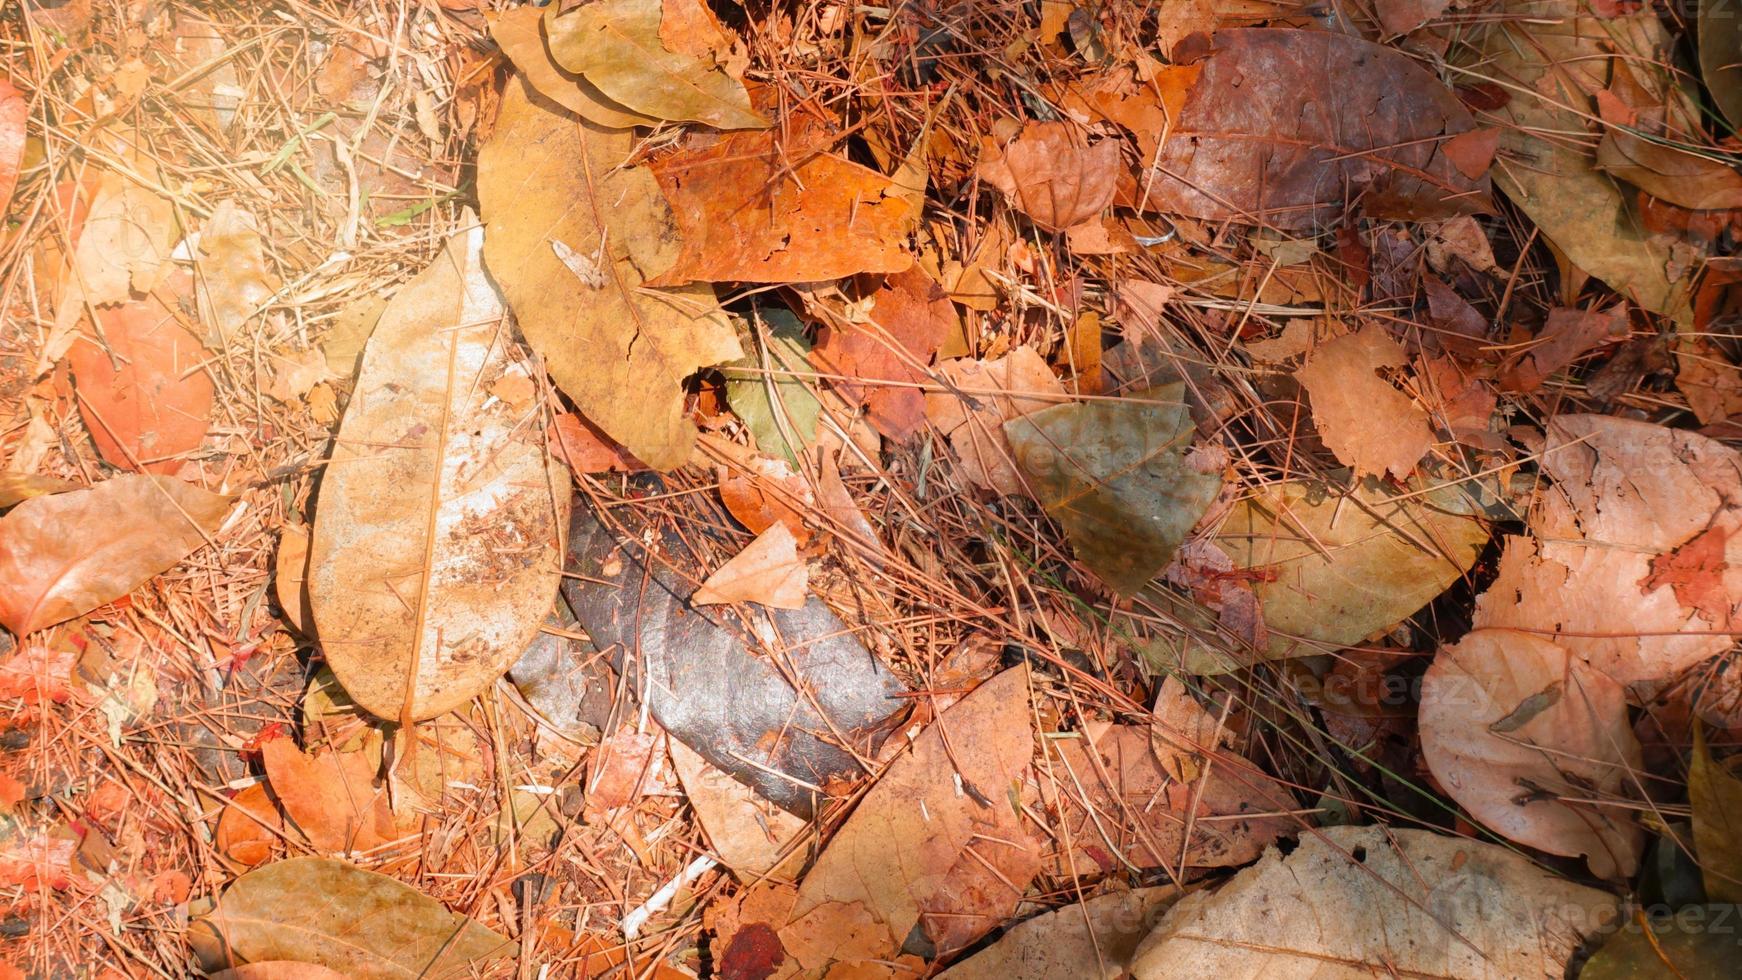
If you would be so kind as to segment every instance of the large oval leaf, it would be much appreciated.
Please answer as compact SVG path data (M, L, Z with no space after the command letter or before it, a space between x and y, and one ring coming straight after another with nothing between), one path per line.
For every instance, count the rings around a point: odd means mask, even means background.
M569 502L566 471L544 448L538 405L518 408L490 394L492 383L525 365L513 362L502 300L480 265L483 230L473 226L391 301L365 351L361 372L321 485L306 585L326 660L357 704L382 718L429 718L454 709L496 680L532 640L553 600L560 580L561 539Z
M394 879L328 858L298 858L275 863L239 877L222 895L215 909L194 926L209 936L215 935L222 966L283 960L306 962L338 971L355 980L423 980L473 974L473 966L514 953L516 944L473 920L446 910L439 902Z
M79 491L26 499L0 520L0 622L19 636L68 620L125 595L209 541L227 513L232 499L167 477L127 475Z

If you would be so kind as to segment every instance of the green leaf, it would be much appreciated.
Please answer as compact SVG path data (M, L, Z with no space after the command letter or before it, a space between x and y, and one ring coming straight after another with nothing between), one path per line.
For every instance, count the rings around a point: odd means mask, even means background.
M1737 977L1739 963L1734 925L1736 912L1734 905L1697 905L1681 908L1674 917L1650 919L1649 934L1638 918L1632 919L1610 936L1579 973L1580 980L1623 980L1709 978Z
M802 324L789 310L762 310L761 317L769 326L764 345L767 355L767 374L756 356L751 356L724 368L727 398L731 407L754 435L757 448L766 454L784 457L797 468L799 454L814 444L822 405L803 377L782 376L782 372L808 372L810 345L804 337ZM796 447L787 440L788 431L798 440Z
M1252 587L1258 597L1270 637L1268 659L1310 655L1353 645L1372 633L1398 623L1433 599L1472 566L1490 535L1483 523L1460 512L1469 509L1454 488L1446 487L1420 496L1393 497L1383 491L1360 488L1344 496L1329 495L1321 484L1297 481L1273 485L1237 504L1216 541L1238 567L1254 572Z
M1689 770L1688 789L1692 810L1694 842L1706 888L1707 898L1714 902L1742 903L1742 782L1712 758L1701 728L1696 722L1694 748Z
M1059 405L1005 422L1004 429L1019 467L1043 507L1063 528L1080 560L1120 595L1134 595L1171 560L1175 551L1217 495L1223 481L1220 472L1201 473L1186 462L1185 456L1194 428L1184 398L1184 385L1177 383L1143 391L1126 399Z
M290 960L313 963L339 971L356 980L407 980L474 975L474 965L515 954L516 944L475 921L447 910L441 903L396 880L331 859L310 857L280 861L239 877L225 890L214 910L193 924L207 939L196 947L221 949L224 961L207 965L210 970L247 962Z
M610 99L635 112L659 119L700 122L720 129L762 129L770 122L753 108L744 85L717 66L690 55L671 52L661 42L660 30L663 11L662 0L602 0L546 20L547 45L552 57L560 66L583 76Z

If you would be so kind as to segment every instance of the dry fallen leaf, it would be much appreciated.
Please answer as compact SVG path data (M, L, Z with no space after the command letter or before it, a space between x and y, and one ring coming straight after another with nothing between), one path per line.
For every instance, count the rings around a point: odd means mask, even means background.
M274 574L275 593L280 609L297 632L305 636L313 636L313 622L307 586L308 553L310 537L308 525L286 524L281 531L275 557Z
M775 878L792 878L805 852L792 846L808 826L806 822L758 797L754 791L712 765L675 738L668 743L672 760L686 797L715 854L743 881L750 882L771 874Z
M213 844L221 855L238 864L248 867L258 866L270 859L273 849L284 834L284 819L269 796L264 782L248 786L231 799L222 810L214 835Z
M563 67L555 61L545 41L545 11L528 4L499 12L490 23L490 36L538 94L557 103L566 109L601 126L618 129L641 125L655 125L660 120L628 109L614 101L584 77Z
M917 386L927 380L925 368L937 350L959 337L959 324L946 294L918 268L891 275L871 297L873 303L866 323L835 323L822 330L809 358L817 371L831 375L831 382L845 397L864 404L868 420L883 435L898 442L914 434L924 423L925 396Z
M986 681L915 738L910 752L892 762L837 832L801 884L792 915L797 920L832 905L860 908L880 926L883 955L898 950L916 923L923 926L941 952L962 948L1009 916L1039 867L1039 856L1011 805L1008 791L1029 761L1033 748L1027 669L1015 668Z
M926 393L926 417L950 442L962 473L971 483L1002 494L1021 493L1024 488L1003 426L1007 421L1057 405L1066 392L1041 355L1026 344L995 360L962 359L940 363L936 372L948 381L948 391Z
M147 473L172 474L184 464L186 454L202 445L212 412L214 386L203 366L204 354L198 342L180 323L175 314L155 296L96 310L99 331L79 334L66 353L76 382L80 413L101 455L115 466Z
M800 609L807 599L808 565L798 556L796 539L785 524L776 522L765 530L740 552L706 579L690 599L693 604L702 605L738 602L753 602L779 609Z
M1337 32L1266 28L1225 30L1213 34L1201 72L1169 134L1148 170L1138 178L1146 207L1213 221L1235 220L1303 230L1334 218L1352 200L1373 217L1421 220L1482 210L1487 198L1487 178L1471 179L1456 168L1441 148L1443 141L1477 127L1470 114L1442 82L1405 53ZM1302 104L1314 105L1320 111L1301 113Z
M567 519L570 477L546 449L540 428L502 403L488 398L487 387L509 365L511 338L499 295L480 264L483 229L475 227L455 238L429 268L394 296L369 342L358 382L338 433L317 509L310 551L308 587L314 619L329 664L358 704L381 718L419 720L450 711L493 683L525 649L548 611L560 580L562 531Z
M1113 201L1120 168L1119 143L1107 139L1085 147L1080 131L1070 124L1058 122L1029 123L1015 141L1003 146L989 145L977 170L981 178L1005 194L1016 208L1047 231L1063 231L1097 218Z
M273 792L287 814L318 852L331 853L368 851L406 835L411 828L396 824L385 785L374 786L380 759L365 752L345 752L328 749L312 754L303 752L289 737L269 739L259 748Z
M937 975L936 980L1051 980L1066 976L1103 980L1121 980L1135 950L1161 916L1183 893L1181 888L1170 885L1113 892L1044 913L1014 925L989 946Z
M1584 937L1600 930L1617 912L1617 902L1609 893L1571 883L1498 846L1416 830L1379 827L1332 827L1301 834L1299 846L1285 857L1275 850L1215 891L1198 891L1179 900L1135 953L1131 970L1134 979L1263 977L1267 980L1353 980L1375 976L1455 977L1476 980L1562 976Z
M1399 480L1407 477L1435 442L1424 410L1377 373L1382 369L1399 369L1408 362L1403 348L1378 327L1369 327L1358 333L1345 335L1319 348L1295 375L1310 396L1314 421L1324 442L1343 464L1353 467L1357 476L1390 474Z
M793 112L785 119L785 132L692 133L678 149L649 164L674 214L683 249L673 265L652 279L654 285L672 285L695 281L802 282L836 279L859 273L898 273L912 265L905 244L912 215L889 178L828 151L836 136L827 124L806 112Z
M216 333L206 340L213 348L221 348L277 291L279 283L266 261L261 234L255 217L232 201L225 201L216 208L203 227L199 235L198 277L202 314L209 328Z
M355 980L404 980L409 977L444 978L467 976L492 961L515 955L516 944L473 920L449 911L435 900L391 878L327 858L306 857L277 862L245 874L228 885L211 913L195 921L191 928L205 934L213 949L224 955L220 962L203 964L209 971L242 963L289 959L325 966Z
M0 79L0 215L8 210L16 183L26 144L26 127L29 111L27 100L10 81Z
M645 281L670 267L678 248L672 216L650 174L640 167L619 168L634 147L633 133L605 130L533 99L521 83L511 83L503 97L493 139L479 152L479 195L487 225L486 258L531 346L541 354L554 381L594 425L650 466L665 470L687 462L697 430L684 414L684 379L701 368L741 358L739 343L709 286L654 291ZM581 282L551 247L556 240L576 249L602 247L605 286L595 289Z
M210 541L229 510L233 499L163 476L126 475L83 490L25 500L0 519L0 621L18 637L83 614L122 597Z
M1623 688L1546 639L1510 630L1479 629L1438 653L1422 683L1419 722L1422 751L1431 772L1445 791L1476 819L1507 838L1550 853L1587 856L1593 873L1602 878L1630 877L1637 866L1643 835L1630 804L1598 806L1589 801L1617 798L1633 787L1641 764L1640 746L1629 724Z
M549 52L560 66L585 78L613 101L652 119L699 122L721 129L766 128L770 122L753 108L743 83L711 58L688 52L673 52L662 41L663 0L603 0L562 14L552 7L545 23Z
M1630 331L1625 305L1605 311L1560 308L1552 310L1534 342L1500 373L1500 380L1507 391L1528 392L1538 389L1547 379L1590 351L1605 344L1626 340Z

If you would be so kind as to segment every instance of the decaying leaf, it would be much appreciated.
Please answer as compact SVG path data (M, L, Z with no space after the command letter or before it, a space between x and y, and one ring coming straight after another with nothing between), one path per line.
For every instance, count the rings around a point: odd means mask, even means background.
M221 347L275 294L279 284L266 261L261 234L255 217L232 201L224 201L214 211L200 231L197 267L201 308L208 327L216 331L215 336L207 339L213 347Z
M18 637L83 614L123 596L212 540L234 499L163 476L126 475L83 490L25 500L0 519L0 621Z
M760 533L749 545L709 576L691 597L692 604L699 605L739 602L753 602L774 608L793 610L801 609L807 600L808 566L798 554L796 538L785 524L776 522Z
M592 82L556 62L546 44L544 11L535 6L528 5L501 11L490 23L491 36L533 89L568 110L600 126L619 129L640 125L655 125L660 120L628 109L609 98Z
M950 390L926 393L926 417L950 442L963 475L974 484L1004 495L1022 492L1023 486L1003 425L1008 421L1056 405L1066 392L1043 358L1026 344L995 360L959 359L938 364L937 373L947 380Z
M101 455L115 466L149 473L172 474L183 465L185 454L199 446L205 438L212 408L214 385L201 364L205 356L197 340L179 323L177 315L154 296L95 311L100 331L80 334L67 351L76 384L81 414Z
M171 203L150 189L111 172L101 174L73 250L73 274L68 285L70 292L57 303L57 324L73 322L85 310L84 303L100 305L126 301L135 292L148 293L156 284L168 258L177 227Z
M1185 892L1177 886L1158 886L1109 893L1032 917L1008 929L996 942L937 975L937 980L1048 980L1068 976L1101 980L1121 980L1133 954L1167 909Z
M1194 429L1184 398L1183 383L1146 390L1120 400L1058 405L1007 421L1003 427L1027 486L1068 535L1079 560L1122 596L1136 593L1171 560L1173 553L1212 502L1222 485L1221 472L1199 472L1185 457Z
M356 980L406 980L413 977L446 978L468 975L493 960L514 955L516 944L473 920L449 911L435 900L391 878L331 859L304 857L274 863L239 877L226 888L213 911L193 925L214 937L224 960L207 965L210 970L243 963L290 959L328 967Z
M1606 86L1614 51L1643 65L1659 59L1648 40L1666 37L1654 13L1648 9L1601 17L1580 0L1505 0L1470 31L1468 48L1460 47L1458 62L1470 77L1500 80L1511 98L1491 113L1501 125L1501 151L1507 164L1495 167L1495 181L1573 264L1649 310L1681 319L1688 313L1688 283L1672 269L1668 243L1647 233L1615 180L1598 170L1583 141L1566 136L1588 132L1591 94Z
M1480 210L1486 205L1487 179L1472 179L1456 168L1442 149L1444 141L1477 126L1453 92L1406 54L1343 33L1284 29L1234 29L1215 32L1198 77L1151 170L1139 177L1147 207L1215 221L1238 220L1289 229L1308 229L1341 213L1345 201L1357 200L1369 216L1427 220ZM1320 110L1302 114L1303 102Z
M329 665L358 704L380 717L424 719L452 710L495 681L527 647L554 598L561 573L561 538L569 500L567 472L546 451L540 426L488 394L488 386L510 365L512 340L499 295L480 264L482 229L474 227L451 241L436 262L392 299L369 343L358 382L341 425L322 487L311 543L308 585L313 615Z
M752 881L771 874L778 878L791 877L804 853L793 846L807 826L806 822L758 797L751 789L709 763L677 739L669 741L671 757L685 795L717 856L743 880Z
M1015 667L983 683L914 740L911 752L892 762L829 843L802 882L792 913L795 920L829 905L858 906L887 931L885 953L898 950L916 924L921 925L942 953L965 946L1010 915L1040 865L1039 854L1012 805L1009 791L1031 759L1033 740L1027 669Z
M1625 340L1630 332L1625 306L1620 306L1604 312L1561 308L1552 310L1534 343L1514 360L1501 374L1501 380L1508 390L1527 392L1536 390L1550 377L1590 351L1605 344Z
M785 122L786 132L752 131L723 134L694 133L675 151L649 164L674 215L683 249L673 265L651 280L656 285L673 285L696 281L801 282L835 279L859 273L898 273L913 264L904 246L913 216L891 179L829 151L836 136L828 124L807 112L793 112Z
M856 757L835 742L838 733L864 753L900 705L894 696L902 686L819 599L810 598L802 609L757 612L773 625L772 631L753 629L722 612L720 616L686 602L699 576L692 550L674 530L631 524L622 535L602 525L589 506L576 506L571 530L569 572L579 577L565 583L564 594L580 625L619 670L629 672L629 689L645 692L651 713L669 733L715 765L789 811L808 817L816 802L806 786L864 772ZM649 558L644 540L657 550Z
M1696 722L1693 750L1689 764L1688 787L1694 842L1707 898L1712 902L1734 903L1742 900L1742 780L1712 756L1703 731Z
M494 134L479 155L479 196L487 226L486 258L530 344L540 353L552 378L589 420L651 467L669 469L687 461L696 431L684 414L683 380L700 368L741 358L740 346L710 287L694 286L671 290L645 289L646 281L671 267L679 247L672 215L647 169L620 166L635 146L632 132L603 129L532 97L523 82L514 82L505 90ZM597 290L581 282L552 248L553 240L588 251L601 245L605 285Z
M662 0L604 0L560 14L553 7L546 16L546 35L550 54L560 66L585 78L615 102L650 118L703 123L721 129L766 128L769 121L753 108L744 84L711 59L692 52L671 51L662 41Z
M1353 467L1357 476L1390 474L1399 479L1406 478L1435 442L1424 411L1377 372L1402 367L1409 361L1402 347L1381 329L1370 327L1359 332L1344 335L1320 347L1295 375L1310 396L1314 421L1324 442L1343 464Z
M1245 575L1258 599L1270 640L1264 656L1274 658L1322 653L1353 645L1415 613L1470 570L1490 535L1483 522L1465 513L1455 487L1420 496L1399 498L1361 485L1347 495L1334 495L1306 481L1275 484L1236 504L1215 540Z
M1668 678L1729 648L1736 615L1742 611L1742 459L1734 450L1698 434L1626 419L1588 415L1565 415L1550 421L1541 467L1554 480L1528 518L1534 538L1509 538L1495 582L1477 599L1475 626L1513 628L1546 637L1623 685Z
M1196 892L1179 900L1135 953L1131 974L1138 980L1180 977L1352 978L1373 976L1425 976L1493 980L1561 976L1583 937L1600 929L1616 912L1617 901L1607 893L1573 883L1533 865L1527 857L1493 845L1416 830L1379 827L1332 827L1302 834L1298 848L1285 857L1275 850L1217 890Z
M1476 819L1510 839L1554 854L1585 855L1598 877L1632 876L1643 838L1630 806L1595 806L1592 799L1615 799L1631 787L1641 764L1640 746L1628 723L1623 688L1546 639L1510 630L1480 629L1439 652L1423 681L1419 722L1423 754L1438 783Z
M1079 130L1063 122L1028 123L1019 138L1004 146L988 146L978 169L979 176L1007 196L1015 207L1041 227L1051 231L1063 231L1096 218L1113 202L1120 168L1119 143L1108 139L1085 147Z

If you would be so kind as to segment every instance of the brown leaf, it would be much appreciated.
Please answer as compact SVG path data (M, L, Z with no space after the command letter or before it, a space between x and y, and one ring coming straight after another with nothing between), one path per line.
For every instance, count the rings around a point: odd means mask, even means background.
M201 307L209 328L215 328L215 336L208 339L215 349L231 338L279 288L278 280L266 262L261 234L255 216L226 200L218 206L200 232L198 262Z
M1378 370L1399 368L1408 363L1404 350L1379 327L1368 327L1359 333L1346 335L1318 348L1307 365L1294 374L1310 396L1314 420L1322 439L1342 463L1353 467L1357 474L1391 475L1399 479L1407 477L1434 442L1426 414L1411 399L1378 375Z
M310 550L308 587L316 626L329 664L355 702L380 718L421 720L450 711L493 683L529 644L550 608L560 580L562 529L567 519L570 477L547 451L541 432L524 414L488 397L487 386L513 362L500 296L479 263L483 231L475 226L449 242L433 264L394 296L372 336L322 484Z
M667 760L665 732L659 731L638 731L626 728L603 740L593 754L586 783L587 806L590 810L603 811L626 806L647 795L674 795L673 774Z
M336 853L370 850L404 836L392 813L385 783L378 788L374 784L379 766L379 755L367 752L342 752L330 749L313 755L305 754L288 736L266 740L259 748L273 791L285 812L319 852Z
M936 980L1046 980L1066 976L1088 977L1097 980L1120 980L1137 947L1166 909L1185 892L1179 887L1168 885L1112 892L1075 904L1067 905L1020 922L1003 933L996 942L937 975Z
M1510 839L1557 855L1586 855L1597 877L1630 877L1636 867L1643 836L1630 807L1592 805L1592 799L1615 799L1632 787L1641 763L1641 749L1628 722L1623 687L1544 638L1510 630L1479 629L1439 652L1423 681L1419 722L1423 754L1438 784L1477 820Z
M740 552L708 577L690 600L693 604L702 605L737 602L754 602L780 609L798 609L803 607L807 598L808 566L797 554L796 539L783 523L774 523Z
M1616 899L1606 892L1573 883L1532 863L1530 858L1495 845L1413 829L1342 826L1302 833L1298 847L1285 857L1275 850L1216 890L1200 890L1179 900L1136 952L1130 972L1136 980L1182 977L1454 977L1484 980L1561 976L1586 935L1595 933L1617 913Z
M1649 592L1667 585L1672 588L1679 603L1685 608L1693 610L1717 629L1725 631L1732 629L1735 604L1725 579L1729 568L1727 541L1733 529L1725 526L1714 526L1679 546L1674 550L1651 558L1651 574L1639 583L1641 590Z
M645 287L648 278L669 268L679 249L672 216L647 169L621 166L635 145L633 133L604 130L534 98L522 83L507 88L491 141L479 152L479 195L487 225L486 258L529 343L541 354L553 379L591 422L652 468L669 469L687 461L697 433L684 411L684 379L700 368L741 358L739 343L709 286L656 291ZM579 255L598 257L599 288L583 282L554 249L558 242Z
M1356 200L1373 217L1421 220L1481 210L1487 203L1487 180L1466 177L1441 149L1445 140L1477 128L1468 111L1439 80L1404 53L1340 33L1283 29L1218 30L1200 76L1151 170L1140 178L1150 208L1213 221L1237 220L1289 229L1306 229L1339 215L1346 201ZM1314 105L1320 111L1301 113L1302 104Z
M793 913L796 920L833 904L862 907L882 928L883 954L894 953L925 914L930 935L957 948L1004 920L1014 910L1038 864L1007 852L1034 849L1009 802L1008 790L1029 761L1033 746L1026 669L1017 667L983 683L916 738L910 753L892 762L830 842L801 885ZM990 875L984 863L967 864L977 854L1010 869L997 885L963 875Z
M743 471L727 471L723 466L719 471L721 500L732 515L753 534L761 534L776 523L783 524L802 548L813 535L801 507L808 509L815 503L811 485L797 475L785 461L758 456L748 456L743 462Z
M792 878L804 856L803 849L794 850L793 844L807 828L806 822L758 797L751 789L712 765L675 738L668 742L672 760L685 795L712 848L722 862L743 881L750 882L771 874L776 878Z
M1153 742L1147 726L1096 726L1079 739L1047 741L1053 777L1041 790L1060 811L1064 835L1075 847L1067 851L1061 844L1054 855L1054 873L1066 876L1094 876L1128 867L1165 868L1178 877L1188 868L1237 866L1253 860L1271 843L1298 830L1297 822L1287 817L1247 815L1272 814L1291 807L1284 794L1247 760L1209 745L1189 746ZM1092 739L1097 758L1090 760L1086 739Z
M621 446L602 432L579 413L563 412L556 415L547 430L547 439L553 450L576 475L610 472L642 472L648 468Z
M77 491L25 500L0 519L0 621L18 637L75 617L122 597L208 542L223 520L233 499L163 476L126 475Z
M836 279L855 274L901 272L913 263L904 248L912 215L889 178L827 151L836 136L828 125L808 113L795 111L785 119L785 134L767 131L691 135L677 150L649 164L675 217L683 249L672 266L650 280L653 285L673 285L696 281L800 282Z
M80 489L79 484L53 477L33 474L10 472L0 472L0 509L10 508L25 500L40 496L50 495Z
M925 368L937 350L960 335L959 322L945 293L918 268L890 276L874 295L868 323L835 323L824 329L809 357L820 372L843 376L832 381L845 395L866 405L868 419L881 434L900 442L924 425L925 395L916 385L927 380Z
M995 360L961 360L942 362L937 369L953 390L926 393L926 416L950 442L963 475L972 483L1001 494L1022 493L1023 487L1003 425L1006 421L1053 406L1066 392L1040 355L1026 344Z
M544 10L530 5L501 11L490 23L491 36L537 94L602 127L621 129L639 125L655 125L659 120L630 110L614 101L581 75L568 70L556 62L546 45Z
M168 475L181 468L186 453L200 446L206 434L213 401L214 385L202 366L204 355L198 342L155 296L96 311L101 332L96 335L81 333L67 352L77 387L80 412L101 455L116 467Z
M769 121L752 106L744 85L711 59L693 51L672 51L662 42L663 0L603 0L559 15L554 7L547 13L546 30L550 53L559 65L586 78L611 99L637 113L656 119L698 122L721 129L766 128Z
M1061 122L1030 122L1017 140L1001 147L993 144L984 148L978 170L980 177L1006 195L1015 207L1047 231L1063 231L1098 217L1112 202L1120 169L1119 143L1107 139L1086 147L1079 128Z
M307 583L308 559L310 537L308 525L285 524L280 534L274 569L275 592L281 610L297 632L307 637L312 637L314 625Z
M409 977L448 978L473 975L492 961L515 955L516 944L473 920L449 911L433 899L393 879L327 858L306 857L277 862L243 875L228 885L212 912L191 927L211 937L211 947L226 954L221 962L202 964L209 970L244 963L291 959L327 967L355 980L404 980Z
M1534 392L1550 377L1592 350L1607 344L1625 340L1630 332L1626 307L1621 305L1605 311L1558 308L1550 311L1546 322L1534 343L1501 372L1500 380L1507 391Z
M268 861L284 832L284 819L269 796L266 783L256 783L242 790L226 804L220 815L213 842L219 853L230 860L246 867L258 866Z

